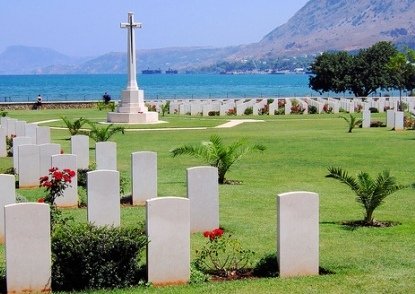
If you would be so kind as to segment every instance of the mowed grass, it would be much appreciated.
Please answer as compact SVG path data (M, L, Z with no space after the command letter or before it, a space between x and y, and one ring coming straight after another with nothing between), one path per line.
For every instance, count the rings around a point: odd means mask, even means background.
M415 191L408 188L389 196L384 204L374 213L375 219L402 223L392 228L361 228L349 230L339 224L341 221L362 219L363 211L348 188L334 180L325 178L328 166L341 166L352 174L365 170L373 176L387 168L400 184L410 184L415 181L414 173L415 157L412 152L415 145L415 131L393 132L385 128L355 129L352 134L347 133L346 123L336 115L283 116L273 117L249 117L255 119L264 119L259 123L246 123L230 129L215 129L230 118L196 118L170 115L160 119L168 121L162 127L208 127L202 130L174 130L152 131L162 125L144 126L150 130L130 131L123 135L118 133L113 139L117 144L119 170L128 177L130 173L130 153L138 151L155 151L158 155L158 196L186 196L186 168L204 164L199 160L185 156L178 158L170 158L169 149L184 144L197 144L213 134L219 134L227 144L244 136L248 143L262 143L268 147L264 153L254 153L242 159L227 173L227 178L242 181L242 185L220 185L220 225L241 240L244 246L256 252L255 261L267 254L276 251L276 194L298 190L315 192L320 195L320 266L334 273L315 277L280 279L253 279L229 282L213 282L204 284L156 288L131 288L122 290L103 290L89 293L282 293L414 293L415 289ZM9 116L31 122L56 119L63 115L74 118L85 117L98 121L105 119L106 113L95 110L77 110L10 111ZM124 226L142 223L145 217L144 207L122 207L122 222ZM52 129L52 141L61 144L66 153L70 152L69 131ZM18 190L19 193L34 201L44 193L41 189L31 190ZM192 239L192 257L205 241L201 234L193 234ZM86 221L86 209L64 210L78 221ZM5 168L11 165L10 157L0 160L0 167ZM383 114L377 114L373 119L386 120ZM61 122L43 124L45 125L62 126ZM91 140L91 160L94 155L93 144ZM143 128L143 126L127 126L131 128Z

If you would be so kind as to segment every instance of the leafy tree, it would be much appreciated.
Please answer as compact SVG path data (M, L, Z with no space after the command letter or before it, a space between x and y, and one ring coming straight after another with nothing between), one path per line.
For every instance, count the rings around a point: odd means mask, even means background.
M352 133L352 130L356 127L360 125L363 121L361 119L357 119L357 117L351 114L349 114L349 117L341 116L340 117L344 119L348 124L348 133Z
M71 120L64 116L61 116L62 121L64 122L69 131L71 135L71 136L76 135L81 133L81 129L83 126L84 125L90 121L86 119L81 117L79 119Z
M202 159L210 165L218 168L218 183L223 184L226 182L225 175L232 165L244 155L254 150L263 151L267 148L264 145L256 144L252 146L245 146L245 140L243 139L234 142L229 145L225 145L222 140L218 135L212 135L208 141L203 142L198 146L184 145L170 150L171 157L174 157L185 154Z
M341 52L326 52L316 58L315 62L311 66L311 71L315 74L309 77L309 86L314 90L322 94L322 93L332 91L336 93L345 92L348 88L349 82L349 78L348 71L351 66L352 62L352 58L347 52L343 51Z
M391 81L390 72L387 67L390 57L397 53L397 49L389 42L381 42L377 43L371 47L366 49L361 49L356 55L352 55L346 52L324 53L315 60L311 65L311 70L313 73L309 80L309 85L312 89L321 93L331 91L338 93L347 91L351 92L358 97L365 97L380 89L386 89L391 87Z
M380 206L384 201L385 198L389 195L406 187L405 186L399 185L394 177L392 177L388 171L384 171L378 174L377 179L372 179L366 172L360 172L357 177L349 176L348 173L339 167L328 167L329 174L325 177L336 179L350 187L352 191L356 193L356 201L362 205L365 211L363 222L366 225L373 225L374 221L373 214L376 208Z
M402 91L406 89L406 90L410 91L415 88L415 66L411 62L415 61L415 50L407 50L406 54L401 52L398 52L392 56L391 56L387 65L390 72L391 80L391 87L399 90L400 96L400 110L402 110Z
M119 126L115 127L114 126L113 124L109 124L106 126L98 126L98 124L94 123L90 123L91 129L89 133L89 137L93 139L94 141L99 142L108 141L111 137L117 133L122 132L120 133L124 134L124 128Z

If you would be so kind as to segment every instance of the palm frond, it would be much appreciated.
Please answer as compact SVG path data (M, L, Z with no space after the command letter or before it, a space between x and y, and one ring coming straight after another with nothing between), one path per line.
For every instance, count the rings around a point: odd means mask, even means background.
M347 171L344 171L342 168L338 167L330 167L328 168L329 174L325 176L327 177L336 179L343 183L347 185L354 191L358 191L359 187L355 178L351 176L348 175Z

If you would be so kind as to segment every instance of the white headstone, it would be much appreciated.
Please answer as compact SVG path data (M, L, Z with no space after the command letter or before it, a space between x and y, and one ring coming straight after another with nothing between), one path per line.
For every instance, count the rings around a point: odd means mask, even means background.
M27 144L33 144L32 139L29 137L17 137L13 138L13 166L15 170L16 174L20 173L19 172L18 161L18 148L20 145Z
M10 204L14 204L16 201L15 176L13 175L4 174L0 174L0 244L4 244L4 206Z
M57 198L55 202L58 207L77 207L78 203L77 180L77 168L76 164L77 162L76 155L70 154L60 154L56 155L51 155L51 167L56 167L61 170L66 169L70 169L76 172L75 178L74 176L70 185L65 190L62 196Z
M118 171L110 170L99 170L95 171L87 172L88 210L88 222L98 226L113 226L117 227L120 226L120 176Z
M370 128L371 120L371 112L368 110L364 110L363 113L363 117L362 128Z
M390 109L386 111L387 115L387 128L391 128L390 129L394 128L395 124L395 111Z
M25 134L26 122L24 121L17 121L16 124L16 133L15 133L17 137L21 136L25 136Z
M146 200L157 197L157 153L153 152L142 151L144 152L136 152L131 154L131 160L132 164L131 168L132 172L132 197L133 205L140 205L144 204Z
M7 157L7 149L6 136L6 132L4 128L2 127L0 127L0 157Z
M32 138L32 143L35 144L36 144L36 139L37 127L39 127L35 124L26 124L25 127L25 136L28 137Z
M149 242L147 246L147 261L148 281L156 285L174 284L187 283L190 278L190 202L187 198L169 197L162 197L148 200L147 199L146 212L147 234Z
M397 130L403 130L404 128L404 112L400 111L396 111L395 113L394 120L394 129Z
M187 168L187 196L190 201L190 214L191 232L200 232L212 230L219 227L219 199L218 176L218 169L215 167L204 166L200 167Z
M71 153L77 156L77 165L79 169L88 169L89 167L89 137L85 135L76 135L71 137Z
M33 188L39 186L39 176L40 178L39 169L39 160L40 158L39 153L39 149L38 145L32 144L25 144L18 147L19 152L18 155L19 177L19 188Z
M9 118L7 117L2 117L4 116L0 117L0 123L2 128L4 128L6 136L7 134L7 123Z
M115 142L97 142L95 148L96 156L95 160L96 164L96 169L99 170L117 170L117 146Z
M289 277L315 275L319 275L319 197L317 193L303 192L291 192L277 195L277 243L278 247L277 251L280 277Z
M16 135L16 125L17 119L8 118L7 121L7 134L10 138L11 135Z
M60 144L55 144L50 143L46 144L43 144L39 145L39 177L43 176L47 176L51 167L51 156L60 154L61 146Z
M36 143L37 145L50 143L50 127L46 126L38 126L36 130Z
M23 203L6 205L4 209L5 217L5 243L6 253L7 293L47 293L51 292L51 249L50 224L49 204L32 203Z

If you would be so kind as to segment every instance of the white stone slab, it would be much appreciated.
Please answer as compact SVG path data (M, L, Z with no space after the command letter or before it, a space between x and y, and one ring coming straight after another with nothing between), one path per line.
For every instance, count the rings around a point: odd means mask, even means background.
M72 183L65 190L63 196L57 198L55 202L58 207L77 207L78 203L77 180L77 168L76 164L77 162L76 155L70 154L60 154L56 155L51 155L51 167L56 167L62 170L67 168L72 170L76 172L76 176L72 178Z
M4 128L2 127L0 127L0 157L7 157L7 149L6 136L6 132Z
M10 138L11 135L16 135L16 125L17 119L8 118L7 121L7 134Z
M16 201L15 177L14 175L2 174L0 174L0 244L4 244L4 206L10 204L14 204Z
M16 136L25 136L25 134L26 122L24 121L17 121L16 124Z
M118 171L110 170L99 170L95 171L87 172L88 210L88 222L98 226L113 226L117 227L120 226L120 176Z
M190 214L191 232L200 232L209 231L219 227L219 199L218 176L218 170L216 167L203 166L199 167L187 168L187 196L190 201Z
M50 127L44 126L38 126L36 129L36 143L37 145L50 143Z
M39 127L35 124L26 124L25 127L25 136L28 137L32 138L32 143L35 144L36 144L36 137L37 127Z
M287 277L317 275L319 274L319 198L318 194L309 192L291 192L277 195L277 236L279 272L279 277Z
M85 135L76 135L71 137L71 153L77 156L77 165L79 169L88 169L89 167L89 137Z
M39 160L40 158L39 153L39 149L38 145L32 144L25 144L18 147L18 155L19 177L19 188L34 188L39 186L39 176L40 178L39 169Z
M7 117L0 117L0 122L2 129L3 127L6 133L7 136L7 122L9 118Z
M7 204L4 209L5 217L5 236L7 284L7 293L47 293L51 292L51 248L50 225L50 219L49 204L36 203Z
M55 144L50 143L46 144L43 144L39 145L39 177L43 176L47 176L51 167L51 156L60 154L61 146L60 144Z
M117 170L117 146L115 142L97 142L95 148L95 155L96 169L99 170Z
M390 129L394 128L395 116L395 111L390 109L386 111L387 115L387 128L391 128Z
M190 278L190 202L187 198L169 197L162 197L148 200L147 199L146 212L147 234L149 242L147 246L147 261L148 281L156 285L174 284L187 283Z
M133 205L144 205L146 200L157 197L157 153L144 151L142 152L135 152L131 154L131 159L132 167L131 165L132 175L132 197Z
M404 128L404 112L400 111L396 111L394 117L394 127L395 131L398 130L403 130Z
M371 112L368 110L364 110L363 113L363 117L362 128L370 128L371 120Z
M27 144L32 144L32 138L28 137L17 137L13 138L13 166L15 170L16 175L17 174L19 173L18 160L18 148L20 145Z

